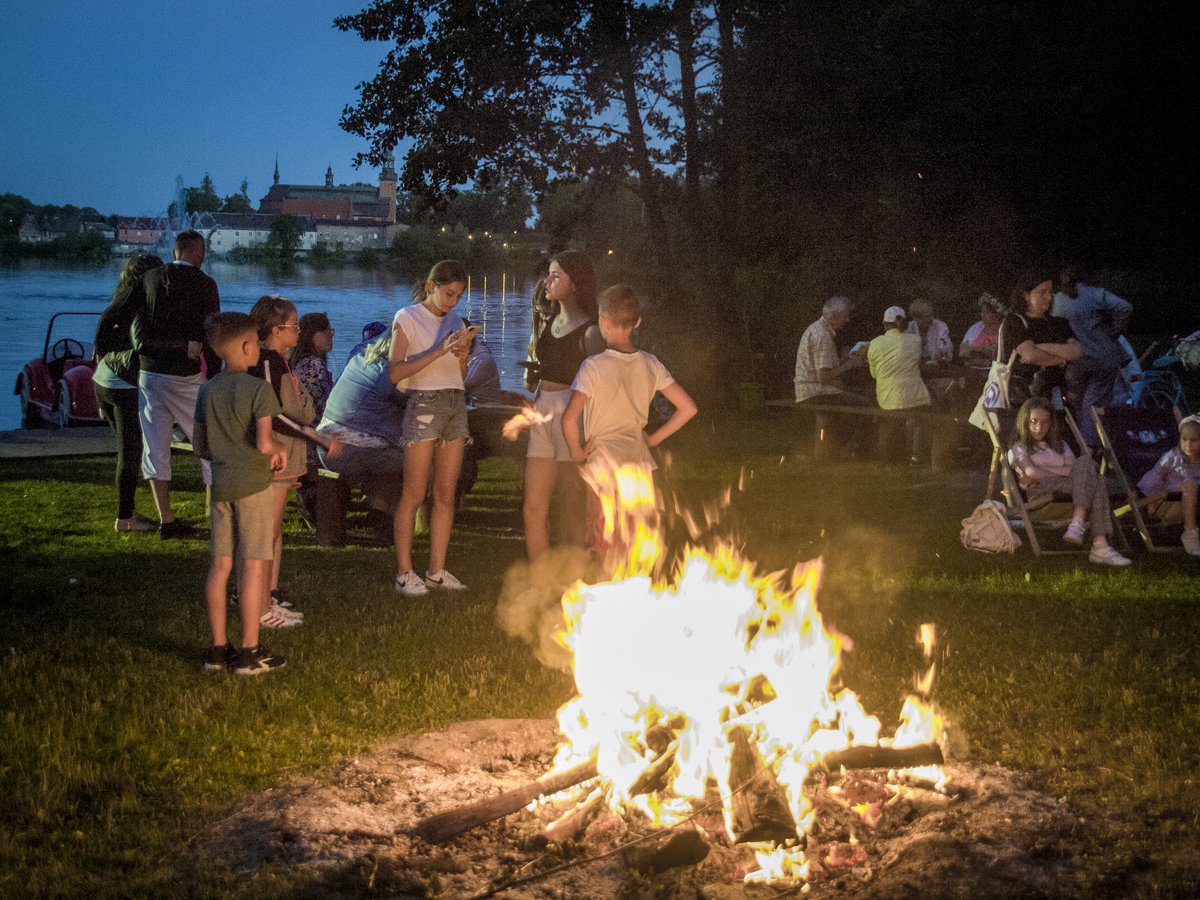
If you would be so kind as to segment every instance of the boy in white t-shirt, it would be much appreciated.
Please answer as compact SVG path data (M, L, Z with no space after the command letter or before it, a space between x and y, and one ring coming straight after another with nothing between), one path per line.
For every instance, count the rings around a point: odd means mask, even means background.
M632 333L640 323L640 301L630 286L618 283L601 294L599 327L608 349L584 360L571 387L573 393L562 418L563 434L573 460L583 466L583 476L595 492L603 491L616 467L633 464L648 474L655 466L650 450L672 435L697 413L696 404L656 357L633 346ZM658 391L675 406L674 412L661 426L649 434L645 432L651 401ZM611 539L612 522L605 524L605 539ZM582 414L585 441L581 441L579 422ZM600 542L592 540L593 548Z

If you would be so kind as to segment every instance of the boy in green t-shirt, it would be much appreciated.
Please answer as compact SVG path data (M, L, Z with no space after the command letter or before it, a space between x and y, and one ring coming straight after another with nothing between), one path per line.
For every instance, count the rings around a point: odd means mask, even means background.
M212 462L211 520L212 562L206 584L206 600L213 641L203 663L205 670L229 669L239 675L254 675L284 666L285 660L258 643L260 617L265 609L268 578L273 556L273 473L286 467L286 452L272 437L272 418L282 410L269 383L248 374L247 369L257 363L260 353L257 329L251 317L238 311L211 315L206 324L206 340L224 362L224 370L201 387L195 415L194 447L197 455ZM242 626L242 649L233 651L226 635L226 589L234 561L235 532L241 560L238 592Z

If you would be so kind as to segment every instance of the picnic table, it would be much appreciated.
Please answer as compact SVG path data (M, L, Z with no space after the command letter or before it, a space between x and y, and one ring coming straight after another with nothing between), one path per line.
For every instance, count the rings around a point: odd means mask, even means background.
M846 448L833 438L838 432L833 423L837 417L855 417L890 430L896 428L907 419L914 419L929 429L931 466L934 472L949 468L964 437L964 426L974 432L967 419L986 380L988 370L953 362L945 363L927 363L922 366L922 375L926 382L942 379L954 379L962 385L960 402L898 410L884 410L875 405L855 405L838 402L836 396L826 403L815 397L801 403L789 398L765 401L769 408L789 410L814 417L813 440L813 455L818 462L846 458ZM874 396L873 382L868 376L853 384L863 396Z

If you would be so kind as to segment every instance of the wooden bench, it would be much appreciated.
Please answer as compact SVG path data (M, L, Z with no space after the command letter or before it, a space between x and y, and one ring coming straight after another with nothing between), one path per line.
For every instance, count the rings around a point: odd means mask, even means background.
M966 418L935 409L921 407L905 410L884 410L874 406L811 402L798 403L790 398L766 401L766 407L810 414L814 417L813 458L821 463L845 458L844 449L833 437L839 430L832 424L836 417L854 416L886 428L899 428L906 419L915 419L928 427L930 436L931 466L934 471L940 471L949 467L953 461L962 426L967 425Z

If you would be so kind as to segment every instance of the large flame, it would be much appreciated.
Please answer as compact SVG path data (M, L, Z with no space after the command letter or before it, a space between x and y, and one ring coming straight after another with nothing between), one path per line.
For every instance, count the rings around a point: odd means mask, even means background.
M782 573L761 574L732 547L724 544L709 551L689 545L671 578L657 576L665 548L650 473L641 468L590 464L583 472L598 499L612 580L596 584L577 584L562 597L564 623L559 639L572 655L577 695L557 712L563 739L555 763L560 770L594 758L614 810L634 806L660 826L675 824L694 810L715 781L732 835L730 798L740 785L730 783L733 728L750 737L765 768L769 768L783 790L799 837L811 824L814 809L804 786L812 768L827 753L851 746L880 744L881 725L838 680L844 639L826 628L815 603L823 569L820 560L798 565L785 580ZM938 740L942 722L929 703L933 666L906 702L893 744L898 747ZM781 842L756 848L760 868L752 879L803 878L807 870L801 848ZM667 785L647 792L642 774L664 752L674 752ZM933 633L925 633L925 657L931 657Z

